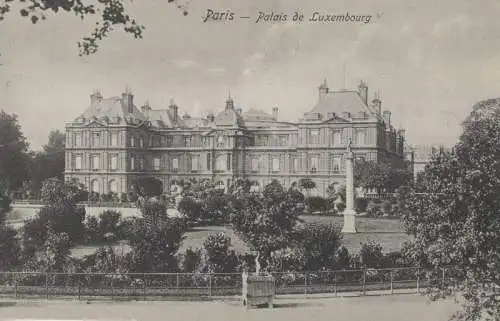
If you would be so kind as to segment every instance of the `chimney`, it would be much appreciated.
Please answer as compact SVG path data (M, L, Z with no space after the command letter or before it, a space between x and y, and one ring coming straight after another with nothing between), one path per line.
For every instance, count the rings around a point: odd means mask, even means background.
M278 119L278 113L279 109L278 107L274 107L272 110L272 117L275 118L273 119L277 121Z
M147 100L141 108L142 113L143 113L146 118L149 118L149 112L153 109L150 107L149 100L148 102Z
M101 101L103 97L102 96L99 90L96 90L90 95L91 105L95 105L96 103Z
M323 84L320 85L318 89L319 93L319 97L321 101L325 95L328 94L329 90L327 83L327 79L324 79L324 80Z
M192 117L188 114L186 112L183 116L183 120L186 120L191 118Z
M383 111L383 116L382 116L385 123L386 123L387 128L388 130L391 124L391 112L386 110Z
M207 120L212 123L213 121L214 123L215 117L213 113L209 113L207 116Z
M374 96L374 99L372 101L373 107L380 116L381 112L381 103L380 96L377 92Z
M361 98L366 105L368 105L368 88L365 82L363 81L361 81L358 87L358 91Z
M173 119L173 120L175 123L178 119L178 107L175 103L173 97L170 99L169 112L170 110L170 115Z
M127 86L125 91L126 92L122 93L122 103L126 108L128 113L133 113L133 95L129 87Z

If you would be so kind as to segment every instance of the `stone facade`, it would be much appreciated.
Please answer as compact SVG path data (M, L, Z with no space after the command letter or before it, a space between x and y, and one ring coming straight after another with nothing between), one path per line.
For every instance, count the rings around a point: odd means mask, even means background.
M179 109L172 99L167 109L152 109L147 102L140 109L135 105L133 95L128 89L119 97L103 98L99 92L92 93L90 107L81 115L66 125L66 179L76 179L87 186L89 190L101 193L126 193L135 179L141 176L152 176L161 180L167 190L172 182L193 177L213 179L226 186L237 178L246 178L256 182L261 186L275 179L287 186L304 178L310 178L317 183L317 194L324 194L331 183L344 181L345 151L347 142L350 138L355 157L378 161L387 161L397 166L404 166L405 154L405 133L403 129L397 130L390 124L391 112L381 108L381 101L377 96L369 103L367 85L362 82L356 90L330 91L325 81L319 88L318 103L297 122L279 121L278 108L273 108L272 114L252 109L245 112L236 107L233 99L229 96L222 111L216 115L210 114L206 117L180 116Z

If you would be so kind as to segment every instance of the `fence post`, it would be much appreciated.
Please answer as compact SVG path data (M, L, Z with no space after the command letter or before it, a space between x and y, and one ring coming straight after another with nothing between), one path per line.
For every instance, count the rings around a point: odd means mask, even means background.
M143 274L143 294L144 300L146 300L147 286L146 274Z
M307 297L308 291L307 292L308 281L307 283L308 277L308 272L305 272L304 277L304 295L306 295Z
M445 287L445 272L446 268L443 268L442 271L442 276L441 289L444 293Z
M337 295L337 281L336 272L333 272L334 276L333 274L334 278L333 276L334 286L334 293L336 297Z
M212 297L212 273L209 273L209 297Z
M391 268L390 273L390 289L392 295L394 293L393 288L393 271Z
M111 274L111 289L112 301L116 300L115 299L114 286L114 274Z
M18 275L15 271L14 276L14 294L17 299L18 296Z
M48 274L46 271L45 276L45 295L47 301L48 298Z
M363 295L366 295L366 268L364 268L363 271Z
M418 295L420 292L420 270L421 269L417 268L417 281L416 285L417 289L416 290Z
M179 273L176 273L176 286L177 290L179 289L180 285L180 277Z

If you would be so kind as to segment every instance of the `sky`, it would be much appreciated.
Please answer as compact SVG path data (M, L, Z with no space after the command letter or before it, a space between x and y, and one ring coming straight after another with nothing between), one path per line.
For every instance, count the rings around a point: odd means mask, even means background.
M0 108L9 113L17 113L23 131L35 150L46 143L49 131L55 129L64 130L65 123L75 118L89 106L89 95L98 88L105 97L120 96L128 85L134 93L135 102L139 107L147 100L154 109L166 108L172 96L183 114L201 115L222 110L229 90L237 108L270 110L278 106L280 120L295 121L316 104L318 97L318 87L326 77L330 90L355 89L362 79L368 83L370 99L379 90L383 108L392 111L392 124L407 130L408 144L453 144L461 131L460 125L475 102L485 99L500 97L500 21L497 17L500 7L499 0L423 0L419 1L383 0L360 1L356 0L280 0L191 0L182 3L188 10L187 16L167 0L125 0L129 13L146 27L143 39L137 40L118 30L101 43L97 54L79 58L77 42L92 31L95 22L92 18L83 21L72 15L65 14L49 15L47 20L34 25L14 12L0 23ZM373 15L369 24L318 23L307 21L314 11L327 14ZM298 23L292 21L255 23L260 12L292 15L296 11L303 13L305 21ZM236 15L234 21L202 22L208 9L224 12L228 9Z

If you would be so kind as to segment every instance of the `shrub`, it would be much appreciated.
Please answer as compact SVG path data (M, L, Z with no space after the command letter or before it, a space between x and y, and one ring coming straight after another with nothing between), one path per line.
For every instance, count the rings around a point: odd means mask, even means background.
M374 202L375 201L370 201L367 206L366 211L367 215L371 217L376 217L381 215L381 212L380 205Z
M307 199L307 204L310 211L310 212L314 212L318 211L322 212L327 211L329 206L328 201L328 200L322 197L316 196L312 196Z
M307 263L307 259L306 254L304 248L298 247L285 247L287 248L278 249L272 252L271 253L268 268L268 270L282 272L303 271Z
M125 193L121 193L120 196L120 202L125 203L126 203L130 200L128 200L128 195Z
M225 273L234 272L238 264L237 256L235 254L234 250L230 249L231 245L231 238L222 233L218 233L216 234L211 234L204 240L203 245L206 266L202 267L204 271L202 272L221 273Z
M6 226L2 226L0 222L0 271L9 271L13 270L18 267L21 262L21 248L17 238L17 231L13 229Z
M356 206L356 209L357 213L362 213L366 211L367 209L368 204L368 200L364 198L356 198L355 202Z
M197 271L201 262L202 254L202 250L198 249L187 248L184 253L180 254L178 260L180 262L181 270L186 273L192 273Z
M337 203L336 206L338 212L341 213L345 210L346 206L344 203Z
M335 252L335 264L334 269L346 269L350 267L351 265L351 256L348 250L345 246L340 246Z
M384 215L390 215L392 212L392 206L391 202L386 200L386 201L383 202L381 206L381 210L383 211Z
M363 243L360 250L359 254L360 262L363 267L374 268L382 268L384 264L384 255L382 251L382 246L378 243L371 241L367 243Z
M89 216L85 222L85 243L89 244L93 244L98 243L102 241L101 233L100 235L99 221L96 217L92 216Z
M341 237L332 225L313 223L306 224L295 232L295 240L300 247L304 249L305 262L304 263L305 268L309 270L332 269L335 265L335 254L341 243Z
M100 235L104 235L107 233L112 233L116 235L120 234L119 228L121 221L121 217L122 217L120 212L113 210L104 210L99 216L99 231Z
M183 197L178 206L178 209L181 214L186 217L189 221L193 223L195 222L200 218L202 210L202 203L198 201L191 197Z

